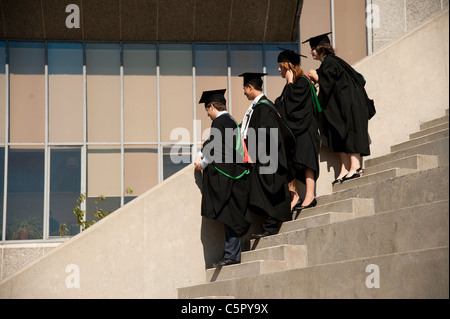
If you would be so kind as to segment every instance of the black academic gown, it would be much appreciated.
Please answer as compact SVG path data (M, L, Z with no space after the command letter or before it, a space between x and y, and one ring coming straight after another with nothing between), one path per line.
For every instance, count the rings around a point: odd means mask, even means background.
M213 120L211 128L211 134L208 139L204 144L202 150L203 155L207 158L209 163L203 172L202 207L201 215L208 218L214 219L227 225L231 228L240 236L244 235L248 230L250 226L250 218L247 214L247 209L249 190L248 179L249 175L245 175L246 167L239 159L240 155L235 150L237 134L236 124L229 114L225 113ZM227 138L226 134L230 134L231 130L235 130L232 138ZM239 176L245 174L239 179L230 178Z
M248 137L248 146L249 154L254 164L250 180L250 190L249 209L256 214L267 215L280 221L287 221L293 219L290 210L290 196L288 186L288 164L282 134L280 131L279 121L274 117L278 115L270 110L268 105L260 102L255 105L249 124L249 131L254 130L254 134L255 142L252 141L251 133ZM270 153L270 143L276 143L277 160L275 172L270 174L261 174L261 167L272 165L275 163L263 163L258 155L259 151L258 149L262 149L268 157ZM258 137L258 128L266 129L266 139L264 144ZM274 128L278 130L278 139L274 140L270 135L270 128ZM256 151L252 151L252 143L257 147ZM264 95L260 100L268 100ZM275 110L275 106L269 100L269 102Z
M317 71L319 78L319 93L318 98L323 111L323 133L327 145L331 152L340 152L360 154L362 156L366 156L370 155L368 128L369 106L364 90L364 86L365 82L362 76L343 60L333 55L327 55L324 59L320 67Z
M315 173L315 180L319 175L319 166L318 159L320 148L320 137L318 131L318 122L315 113L312 94L309 80L302 76L297 78L295 82L285 86L280 97L275 100L275 104L282 117L295 135L296 141L295 147L292 154L292 160L296 173L295 177L299 180L305 183L304 168L311 168Z

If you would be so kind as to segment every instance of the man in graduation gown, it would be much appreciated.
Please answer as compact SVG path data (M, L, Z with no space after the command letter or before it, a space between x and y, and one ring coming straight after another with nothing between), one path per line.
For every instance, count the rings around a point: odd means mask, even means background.
M242 123L242 133L248 149L249 159L253 164L250 180L250 187L249 210L256 214L268 217L263 224L263 232L252 234L252 238L260 238L278 233L283 222L291 220L292 216L290 209L290 197L288 185L288 163L283 136L281 129L281 119L272 102L263 94L262 89L263 82L261 78L265 73L245 73L240 75L244 77L244 93L252 103L245 116Z
M225 90L204 91L199 103L205 103L205 109L212 121L210 136L203 145L202 151L198 154L194 162L195 170L203 170L203 183L201 212L202 216L216 220L224 224L226 238L223 257L219 262L213 263L210 267L217 267L240 263L241 259L241 237L247 232L250 226L250 220L247 215L248 193L248 177L249 171L240 152L242 148L242 141L240 131L236 122L226 110L226 101L224 97Z

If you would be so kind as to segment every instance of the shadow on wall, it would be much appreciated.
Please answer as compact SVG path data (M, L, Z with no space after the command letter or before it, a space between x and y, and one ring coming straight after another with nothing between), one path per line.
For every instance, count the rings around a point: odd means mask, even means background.
M223 254L225 239L225 233L223 224L215 220L204 217L202 217L201 234L201 240L203 247L205 265L206 269L211 263L216 262L222 258ZM241 246L243 252L251 249L250 244L250 237L253 233L263 231L261 226L265 218L257 215L250 212L251 226L246 235L242 236L241 241L242 241ZM198 171L194 171L194 179L198 188L202 191L202 173Z

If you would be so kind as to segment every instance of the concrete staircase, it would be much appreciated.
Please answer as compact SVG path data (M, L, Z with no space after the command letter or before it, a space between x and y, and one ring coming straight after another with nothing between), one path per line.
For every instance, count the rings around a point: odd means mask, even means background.
M243 253L241 264L206 270L205 283L177 289L179 298L386 298L449 298L449 202L449 159L448 155L449 141L449 113L447 109L445 116L422 124L419 131L411 134L408 141L392 146L390 154L364 161L364 176L333 187L333 193L318 197L318 206L304 211L298 216L294 215L292 221L284 223L279 234L251 242L251 250Z

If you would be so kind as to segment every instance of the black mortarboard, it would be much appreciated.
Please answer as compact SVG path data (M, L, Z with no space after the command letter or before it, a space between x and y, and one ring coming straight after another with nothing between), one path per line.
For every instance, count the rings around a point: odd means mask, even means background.
M306 56L299 54L291 50L285 49L279 47L280 50L283 50L278 56L277 62L279 63L284 62L289 62L295 65L299 65L300 61L300 56L307 58Z
M262 87L263 83L263 81L261 78L266 75L268 74L266 73L254 73L248 72L238 75L244 78L244 86L248 84L252 84L258 86L258 87Z
M330 34L333 32L330 32L313 37L312 37L301 43L303 44L307 42L310 42L310 45L313 50L317 45L318 45L322 43L326 43L330 44L330 41L328 37L328 34Z
M226 100L224 96L226 89L219 89L221 90L217 90L205 91L203 92L201 97L199 103L205 103L205 107L212 102L220 102L225 105L226 105Z

